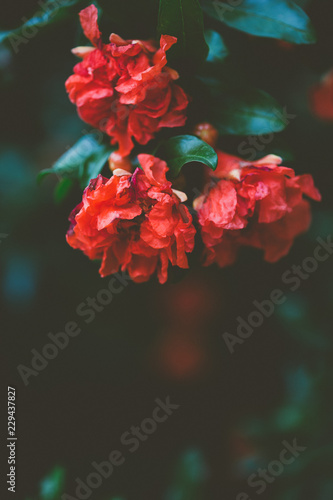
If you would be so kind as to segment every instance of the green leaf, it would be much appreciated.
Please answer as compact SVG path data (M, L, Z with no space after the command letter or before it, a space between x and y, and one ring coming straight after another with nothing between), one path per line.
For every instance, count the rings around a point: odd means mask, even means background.
M220 81L213 78L201 78L200 76L199 80L206 85L208 99L207 104L209 108L209 99L211 109L209 118L210 118L221 134L248 135L257 135L269 133L278 132L284 129L287 123L285 116L285 112L276 100L264 91L249 87L243 87L225 86Z
M235 89L229 93L225 93L220 103L219 113L215 122L218 129L221 134L249 135L254 135L267 134L282 131L286 125L283 116L283 110L275 99L268 94L258 89Z
M172 35L177 37L177 41L176 46L171 49L178 58L195 60L196 62L206 59L208 52L208 47L204 37L203 20L202 11L198 0L160 0L159 6L158 23L158 34Z
M210 16L226 24L231 27L250 34L258 36L274 38L283 40L297 44L307 44L316 42L315 34L309 18L305 12L294 2L290 0L243 0L239 2L234 6L229 1L213 0L202 0L202 6L204 11Z
M213 170L215 170L217 166L217 155L213 148L196 136L188 135L179 135L171 138L161 144L157 150L156 156L165 160L168 165L171 176L175 177L179 174L182 167L189 162L198 162L203 163Z
M25 44L37 34L41 28L59 19L65 15L68 8L76 4L82 0L65 0L63 3L58 0L49 0L43 2L40 8L31 18L26 20L21 26L13 30L0 31L0 44L8 39L15 53L17 53L20 45Z
M88 134L77 141L72 148L62 155L52 168L41 171L38 176L37 180L40 181L46 176L53 173L64 179L78 180L82 188L86 187L91 179L96 177L101 171L110 154L113 150L110 145L101 144L97 139L96 135L92 134Z
M229 53L220 34L213 30L205 30L205 38L209 48L209 52L207 57L207 61L213 63L222 61L227 57Z
M64 178L60 180L60 181L56 186L54 190L54 200L57 204L58 203L62 202L66 197L70 191L74 184L73 180L68 178Z

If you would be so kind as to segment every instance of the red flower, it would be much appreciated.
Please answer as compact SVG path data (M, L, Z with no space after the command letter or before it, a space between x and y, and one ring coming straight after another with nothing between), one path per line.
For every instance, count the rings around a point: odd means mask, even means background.
M77 106L79 116L86 122L111 136L111 143L120 145L118 153L122 156L128 155L134 146L133 137L139 144L146 144L161 128L183 126L186 120L185 111L188 104L188 99L183 89L173 82L180 77L177 72L166 66L166 52L177 40L174 36L162 35L160 41L160 48L156 48L154 41L124 40L115 34L111 34L109 44L103 44L97 23L97 8L93 4L80 12L80 20L85 35L95 47L78 47L72 51L84 60L75 66L73 75L68 78L66 85L70 100Z
M271 155L252 163L218 151L218 166L216 171L212 174L215 178L207 194L196 199L194 204L198 212L198 217L205 249L205 266L215 262L222 266L232 264L236 258L238 248L242 245L252 246L264 250L265 261L274 262L287 254L296 236L308 229L311 218L309 202L303 199L303 194L319 202L321 198L319 191L314 187L312 175L295 176L293 169L280 166L281 158Z
M143 170L138 167L132 175L125 171L115 170L113 177L109 179L99 176L91 182L84 192L82 201L71 214L70 219L72 224L67 234L67 242L74 248L80 249L91 259L102 259L100 274L104 277L120 270L126 270L134 282L145 282L157 270L159 282L164 283L167 279L167 272L169 261L174 266L188 268L187 253L193 251L195 231L189 211L171 187L171 183L166 178L167 166L164 161L149 155L139 155L138 158Z
M314 114L318 117L324 120L333 121L333 71L330 71L322 80L319 84L313 86L310 90L310 106Z

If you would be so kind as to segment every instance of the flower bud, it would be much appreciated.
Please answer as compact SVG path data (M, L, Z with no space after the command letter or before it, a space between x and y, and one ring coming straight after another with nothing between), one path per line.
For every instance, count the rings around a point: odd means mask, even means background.
M194 135L195 135L204 141L208 144L213 147L215 147L217 142L218 136L218 131L214 126L207 122L202 122L204 123L197 124L194 129L193 131Z
M133 172L132 171L132 165L129 156L122 157L121 155L115 152L112 152L108 160L110 170L113 172L117 169L125 170L129 173Z

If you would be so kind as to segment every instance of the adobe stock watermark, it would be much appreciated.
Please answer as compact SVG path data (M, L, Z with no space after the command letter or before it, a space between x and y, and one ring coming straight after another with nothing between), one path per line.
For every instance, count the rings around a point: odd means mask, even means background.
M268 485L272 484L284 471L286 466L293 464L300 454L305 451L307 447L298 445L295 437L291 445L286 440L282 441L283 448L279 455L278 459L271 461L265 469L260 468L249 476L247 482L248 486L252 488L256 488L255 493L259 495L265 492ZM244 492L241 492L236 496L236 500L251 500L251 496Z
M75 492L75 496L65 493L61 496L61 500L85 500L89 499L94 490L98 489L102 485L103 481L110 478L116 468L124 464L126 460L126 452L133 453L137 451L143 442L145 442L150 436L156 432L158 425L165 422L181 405L170 402L170 395L163 401L158 398L155 401L156 405L152 412L151 417L143 419L139 425L133 426L128 430L124 431L120 438L121 445L125 447L125 451L115 450L111 451L107 459L99 463L95 461L91 462L92 471L88 474L84 480L78 477L75 479L76 485Z
M26 44L37 35L41 27L49 23L52 18L57 14L60 8L70 6L74 4L74 0L39 0L37 3L41 10L39 11L30 19L23 17L21 19L22 26L9 35L8 40L15 54L19 53L19 47L22 43ZM37 22L36 19L40 19Z
M29 385L30 377L36 377L48 366L50 361L55 359L69 344L71 338L77 337L83 331L77 321L70 320L66 323L60 332L56 333L49 332L47 342L38 351L35 347L31 351L32 357L29 365L18 364L17 369L25 386ZM117 273L112 276L107 285L107 288L103 288L99 290L95 297L88 297L76 307L76 313L80 318L84 318L84 323L89 324L95 319L96 314L100 313L112 302L113 298L124 290L132 280L126 273Z
M277 132L273 132L258 135L256 136L248 136L246 140L242 141L239 145L237 149L238 153L247 161L254 161L256 158L258 152L262 152L273 140ZM289 125L291 121L295 119L298 116L287 112L287 110L285 106L282 112L276 108L272 110L275 115L278 119L282 121L285 126Z
M236 7L238 7L242 4L244 0L226 0L228 1L213 0L212 3L219 19L222 22L225 18L226 14L234 11Z
M256 300L253 301L254 308L245 320L240 315L236 319L237 323L235 335L225 331L222 336L228 349L232 355L235 351L235 346L243 344L245 340L251 337L255 329L261 327L265 319L271 317L275 310L276 306L283 304L287 299L287 294L277 287L270 293L269 297L260 302ZM312 274L318 269L319 263L327 260L333 253L333 242L330 234L326 240L320 237L317 238L318 246L314 249L313 256L305 257L300 265L294 265L283 273L281 279L284 284L289 286L288 291L296 291L301 285L303 281L309 279Z

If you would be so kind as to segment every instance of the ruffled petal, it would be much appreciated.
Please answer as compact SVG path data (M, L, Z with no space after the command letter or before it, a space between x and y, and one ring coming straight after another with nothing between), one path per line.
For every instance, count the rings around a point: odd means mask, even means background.
M80 11L79 15L82 28L85 35L91 42L96 47L101 39L101 34L99 30L97 20L98 22L98 11L95 5L91 5Z

